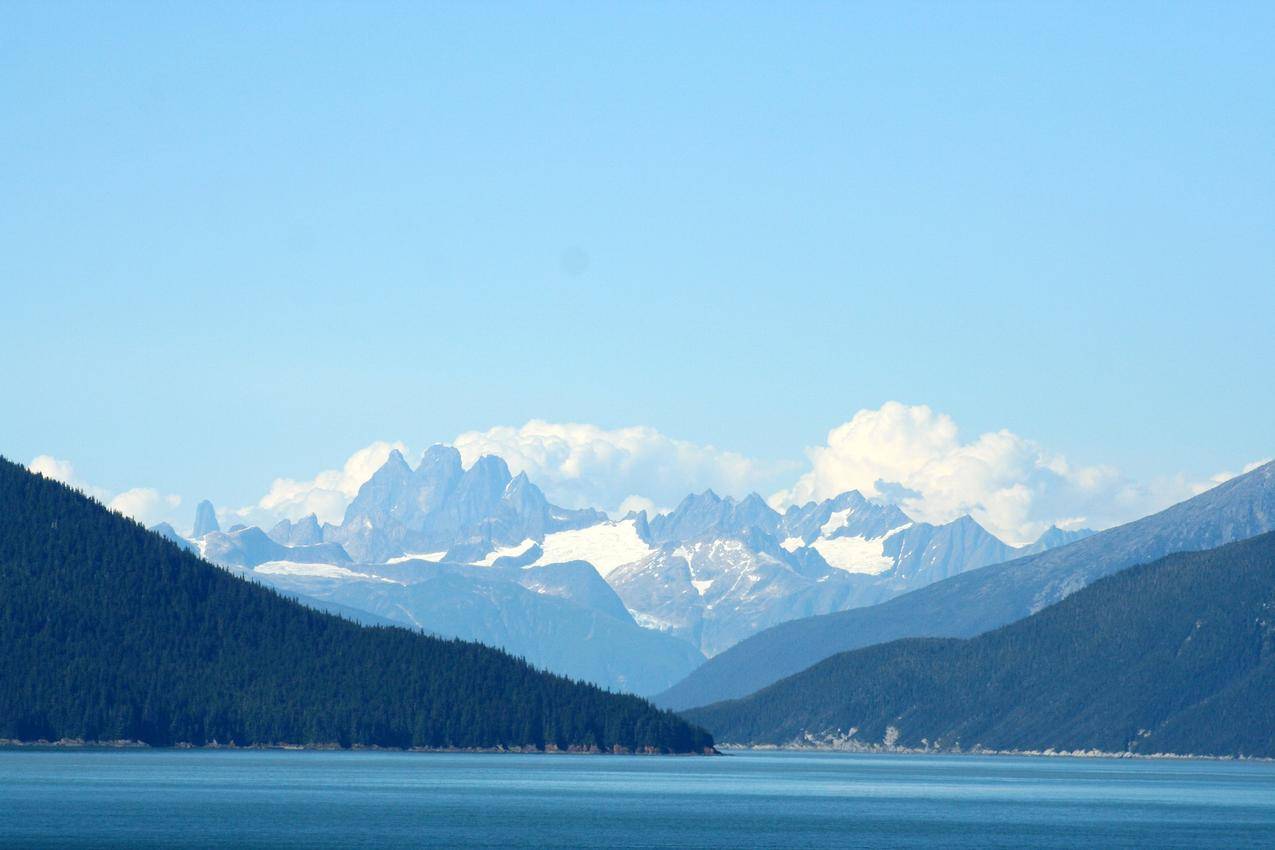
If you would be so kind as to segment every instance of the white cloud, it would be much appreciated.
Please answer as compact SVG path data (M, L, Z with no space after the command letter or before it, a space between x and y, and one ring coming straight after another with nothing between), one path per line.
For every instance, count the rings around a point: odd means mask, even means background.
M688 493L712 488L723 494L743 495L769 482L783 467L762 463L737 453L666 436L654 428L642 426L606 429L590 424L548 422L533 420L520 427L503 426L463 433L453 441L467 467L485 453L502 456L515 474L523 470L552 500L567 507L597 507L617 514L633 506L675 505Z
M1035 539L1053 522L1072 529L1084 525L1100 529L1145 515L1199 492L1197 486L1180 477L1140 486L1110 466L1077 466L1031 440L1005 430L986 433L963 443L952 418L923 406L888 402L879 409L859 411L851 420L829 431L826 444L806 450L812 467L789 489L775 494L770 501L778 507L829 497L853 488L870 497L889 498L916 520L941 523L968 513L990 531L1010 543L1021 544Z
M164 495L151 488L133 488L110 498L106 507L135 519L145 525L150 526L162 520L181 504L181 498L176 495Z
M1251 462L1243 466L1240 472L1222 471L1214 475L1206 482L1202 482L1192 485L1193 494L1198 494L1227 481L1239 475L1250 472L1270 462L1271 457Z
M890 402L875 410L861 410L849 421L831 430L825 444L807 450L811 468L788 489L775 493L770 502L777 507L833 496L850 489L896 503L917 520L944 523L966 512L1007 542L1028 543L1052 523L1064 528L1102 528L1140 517L1209 489L1239 473L1221 472L1204 482L1177 475L1138 484L1109 466L1078 466L1007 430L986 433L963 443L954 420L929 408ZM570 507L598 507L620 516L634 509L664 513L688 494L709 488L740 497L796 470L796 464L766 463L711 446L675 439L645 425L608 430L595 425L532 421L520 427L503 426L460 434L453 442L467 467L483 454L501 455L515 474L524 470L555 502ZM279 520L315 513L321 522L339 523L349 502L395 448L410 457L404 442L377 441L353 453L339 469L327 469L306 480L275 478L266 494L252 506L218 512L225 525L241 521L268 527ZM27 465L30 470L71 485L146 524L172 518L182 499L141 486L116 494L81 480L70 461L40 454ZM1246 473L1268 461L1256 461L1242 467Z
M630 495L623 499L618 506L615 512L618 516L624 516L632 512L645 512L650 519L658 514L667 513L672 509L658 507L653 500L638 495Z
M653 428L639 426L609 430L586 424L562 424L533 421L520 427L502 426L464 433L452 440L466 469L485 453L502 456L514 474L525 471L551 500L568 507L598 507L620 516L631 510L646 510L650 516L668 510L690 492L712 488L724 494L743 495L773 480L776 472L790 470L789 465L763 464L735 453L668 437ZM326 470L307 480L276 478L268 491L255 505L219 513L225 524L242 521L267 527L283 518L296 519L313 512L321 522L339 523L349 502L395 448L411 458L404 442L378 441L354 453L340 469Z
M40 474L47 478L73 486L80 487L73 465L70 461L55 458L49 455L39 455L28 464L28 468L31 472Z
M68 460L55 458L49 455L39 455L28 464L28 469L76 488L100 501L112 510L133 518L145 525L152 525L171 516L171 512L181 504L180 496L169 494L165 495L152 488L133 488L118 494L113 494L108 490L85 482L77 474L72 463Z
M301 481L285 478L276 478L267 493L254 505L235 511L224 512L227 519L243 522L253 522L268 526L283 518L298 519L313 512L320 522L338 523L343 519L345 509L361 487L386 460L395 448L406 455L407 449L403 442L377 441L357 451L348 458L340 469L324 470L311 479Z

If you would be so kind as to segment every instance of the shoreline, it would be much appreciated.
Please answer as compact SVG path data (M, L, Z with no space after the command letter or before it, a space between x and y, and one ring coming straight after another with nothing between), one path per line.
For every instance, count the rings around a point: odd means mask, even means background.
M793 743L785 745L720 743L714 746L726 756L733 752L806 752L862 755L995 756L1127 760L1198 761L1226 761L1274 763L1275 757L1259 756L1162 753L1137 753L1128 751L1076 750L1012 750L975 747L970 749L949 749L871 746L842 746Z
M302 745L287 743L243 745L217 742L201 745L182 742L169 746L158 746L134 740L86 741L78 739L34 740L0 739L0 750L42 749L49 750L144 750L167 751L185 750L238 751L347 752L417 753L424 754L561 755L599 756L620 755L679 757L728 756L738 753L762 752L821 753L856 755L941 756L1005 756L1010 757L1169 761L1219 761L1275 763L1275 757L1258 756L1163 753L1143 753L1096 750L1018 750L982 748L948 749L870 746L853 747L803 744L754 744L722 743L705 752L664 752L644 750L585 748L577 745L566 748L504 747L419 747L405 748L361 744L344 747L338 744L310 744Z
M405 748L376 745L356 744L347 747L336 743L318 744L301 744L283 743L242 745L232 742L224 744L217 742L199 745L183 741L164 747L133 740L87 741L81 739L37 740L0 739L0 749L46 749L65 750L86 749L109 750L153 750L162 751L185 750L281 751L354 752L359 751L413 753L447 753L525 755L622 755L679 757L686 756L722 756L717 746L701 752L682 752L660 751L650 747L638 750L617 746L604 750L595 746L571 745L563 749L551 744L541 749L533 746L464 747L417 747Z

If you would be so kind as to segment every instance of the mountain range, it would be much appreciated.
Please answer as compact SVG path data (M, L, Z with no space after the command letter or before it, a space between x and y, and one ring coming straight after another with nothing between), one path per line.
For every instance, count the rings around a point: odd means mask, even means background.
M1163 753L1275 757L1275 540L1275 533L1200 552L1180 553L1105 577L1024 619L969 639L909 638L838 654L745 698L688 711L684 716L732 743L811 744L852 749L895 748Z
M414 470L397 451L362 485L339 524L320 524L313 515L279 522L267 532L255 527L221 529L209 502L197 506L195 529L204 532L184 539L166 525L154 529L219 564L313 604L367 612L376 617L442 635L477 640L506 649L558 673L641 694L657 693L681 680L711 656L768 627L788 620L872 604L951 575L1007 559L1022 551L1000 541L967 516L943 525L912 522L897 506L875 503L854 492L776 512L756 493L740 500L707 492L689 496L673 511L651 517L639 512L615 521L595 509L572 510L553 505L525 474L512 475L503 459L485 455L466 469L454 447L430 447ZM1033 548L1088 533L1050 530ZM573 562L592 568L562 569Z
M599 511L561 509L498 458L484 457L465 469L454 449L438 446L414 469L397 452L360 488L340 524L320 524L314 515L261 528L222 524L206 501L196 508L197 537L160 525L153 535L66 488L20 470L0 469L10 527L0 535L1 626L19 659L0 671L18 695L0 703L0 734L175 741L389 743L395 746L486 746L696 750L710 739L668 714L674 708L733 742L925 749L1086 749L1241 754L1267 753L1270 631L1265 621L1275 536L1191 556L1269 533L1275 525L1275 463L1266 464L1159 513L1097 534L1051 528L1029 547L1008 547L967 516L939 525L912 521L898 506L847 493L777 512L755 494L739 500L708 491L688 496L671 512L610 519ZM499 712L449 714L453 700L505 699L541 707L528 721ZM664 714L639 701L613 704L554 672L615 690L651 695ZM104 643L124 647L125 666L102 666L90 650ZM437 666L486 671L458 681L438 677ZM356 705L376 705L373 719L350 720ZM234 624L217 621L217 609L238 606ZM368 673L387 652L393 670ZM285 672L287 653L309 656Z
M680 710L741 697L841 652L907 637L970 637L1027 616L1066 597L1099 577L1176 552L1203 550L1275 530L1275 465L1274 461L1158 513L1054 549L959 574L873 606L789 621L758 633L712 659L674 687L655 697L657 704Z

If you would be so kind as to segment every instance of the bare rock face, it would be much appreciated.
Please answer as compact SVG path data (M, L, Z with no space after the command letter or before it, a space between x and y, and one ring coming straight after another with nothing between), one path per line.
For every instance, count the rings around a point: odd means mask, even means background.
M592 525L605 520L606 515L594 510L568 510L552 505L526 475L512 476L504 460L494 456L481 457L468 469L463 469L459 452L454 447L435 445L427 451L415 471L396 450L360 490L348 508L341 526L326 530L325 539L343 544L356 561L377 562L409 552L446 551L466 543L488 552L495 546L516 544L526 539L540 540L549 532Z
M285 518L275 525L269 533L269 537L276 542L286 546L313 546L323 542L323 531L318 522L315 514L310 514L294 522Z
M213 504L207 500L203 500L197 505L192 536L197 539L210 532L220 531Z

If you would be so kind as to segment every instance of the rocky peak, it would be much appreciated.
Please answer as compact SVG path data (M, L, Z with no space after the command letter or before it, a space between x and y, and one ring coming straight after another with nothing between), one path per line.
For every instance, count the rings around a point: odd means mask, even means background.
M440 444L435 444L426 450L416 471L418 477L436 480L443 478L450 479L458 477L463 473L460 452L453 447Z
M208 533L220 530L213 504L208 500L203 500L196 507L192 536L198 538Z
M323 531L318 523L316 515L312 513L295 522L285 518L278 523L268 532L268 536L276 542L286 546L304 546L315 545L323 542Z

